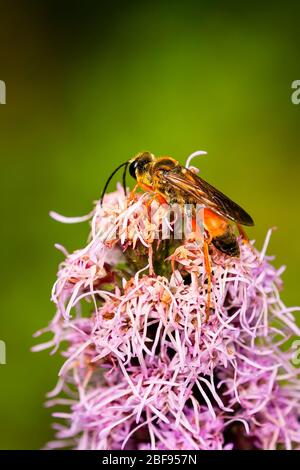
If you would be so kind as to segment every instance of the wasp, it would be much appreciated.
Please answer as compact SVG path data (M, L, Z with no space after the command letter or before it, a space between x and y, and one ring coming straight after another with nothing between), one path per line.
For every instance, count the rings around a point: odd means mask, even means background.
M127 168L132 177L136 180L136 184L131 193L131 198L135 191L139 188L152 194L152 199L156 199L160 204L177 204L182 206L188 204L195 207L200 204L203 208L203 220L204 234L203 245L204 263L208 280L207 291L206 318L208 318L210 310L211 284L211 265L209 253L209 248L212 244L219 251L231 257L239 257L240 253L239 245L233 228L234 224L246 242L247 237L242 226L250 226L254 225L253 219L246 211L217 189L204 180L191 170L183 166L176 160L168 156L156 157L151 152L141 152L130 160L120 165L109 178L105 186L102 196L101 201L112 177L120 168L124 166L123 181L124 191L126 191L126 174ZM192 225L196 231L195 218Z

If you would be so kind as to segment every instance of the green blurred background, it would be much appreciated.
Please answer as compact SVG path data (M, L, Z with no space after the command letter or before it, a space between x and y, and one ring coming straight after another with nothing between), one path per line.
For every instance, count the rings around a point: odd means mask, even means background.
M248 9L235 3L201 1L83 2L53 1L1 2L0 53L0 79L5 80L7 88L7 104L0 107L1 201L1 310L0 337L7 345L7 365L0 365L0 448L40 448L51 437L50 412L43 407L45 393L55 385L60 359L44 353L30 353L30 347L36 343L31 334L49 322L55 311L49 300L51 288L61 256L53 247L58 241L71 250L84 244L88 231L88 225L63 226L49 219L50 208L66 215L80 215L89 212L93 200L99 197L103 183L115 166L141 150L147 149L156 154L169 154L183 163L190 153L200 149L208 151L208 156L199 158L201 175L246 208L255 219L256 227L247 231L260 248L269 227L277 226L268 252L276 255L276 265L286 264L284 299L289 306L299 303L299 207L300 185L299 177L300 107L291 103L291 82L300 78L299 43L299 7L292 3L261 5L253 3Z

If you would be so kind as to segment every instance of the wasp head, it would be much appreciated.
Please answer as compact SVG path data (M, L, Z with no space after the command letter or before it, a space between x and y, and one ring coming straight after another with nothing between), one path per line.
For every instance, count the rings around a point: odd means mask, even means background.
M135 179L139 176L143 176L148 170L149 166L155 159L154 155L149 152L142 152L138 154L130 161L129 168L129 172L131 176Z

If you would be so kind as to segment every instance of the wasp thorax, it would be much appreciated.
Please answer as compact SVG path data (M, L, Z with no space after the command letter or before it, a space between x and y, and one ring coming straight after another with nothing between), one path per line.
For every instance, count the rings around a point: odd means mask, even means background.
M163 158L161 158L155 163L154 167L154 171L168 172L169 171L173 170L178 166L178 162L177 162L171 158L167 157Z
M154 155L149 152L143 152L138 154L130 164L129 167L129 172L132 177L136 179L138 175L143 175L147 170L150 163L153 162L155 158Z

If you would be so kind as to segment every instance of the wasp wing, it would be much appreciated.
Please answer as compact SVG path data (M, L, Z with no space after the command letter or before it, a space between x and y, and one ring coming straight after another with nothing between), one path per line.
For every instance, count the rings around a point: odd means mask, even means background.
M173 170L164 173L163 177L167 183L171 184L175 188L187 194L195 199L195 203L201 204L205 207L209 208L220 215L240 224L249 226L254 225L254 223L251 217L247 212L225 195L191 171L183 167L179 172L177 167L175 171Z

